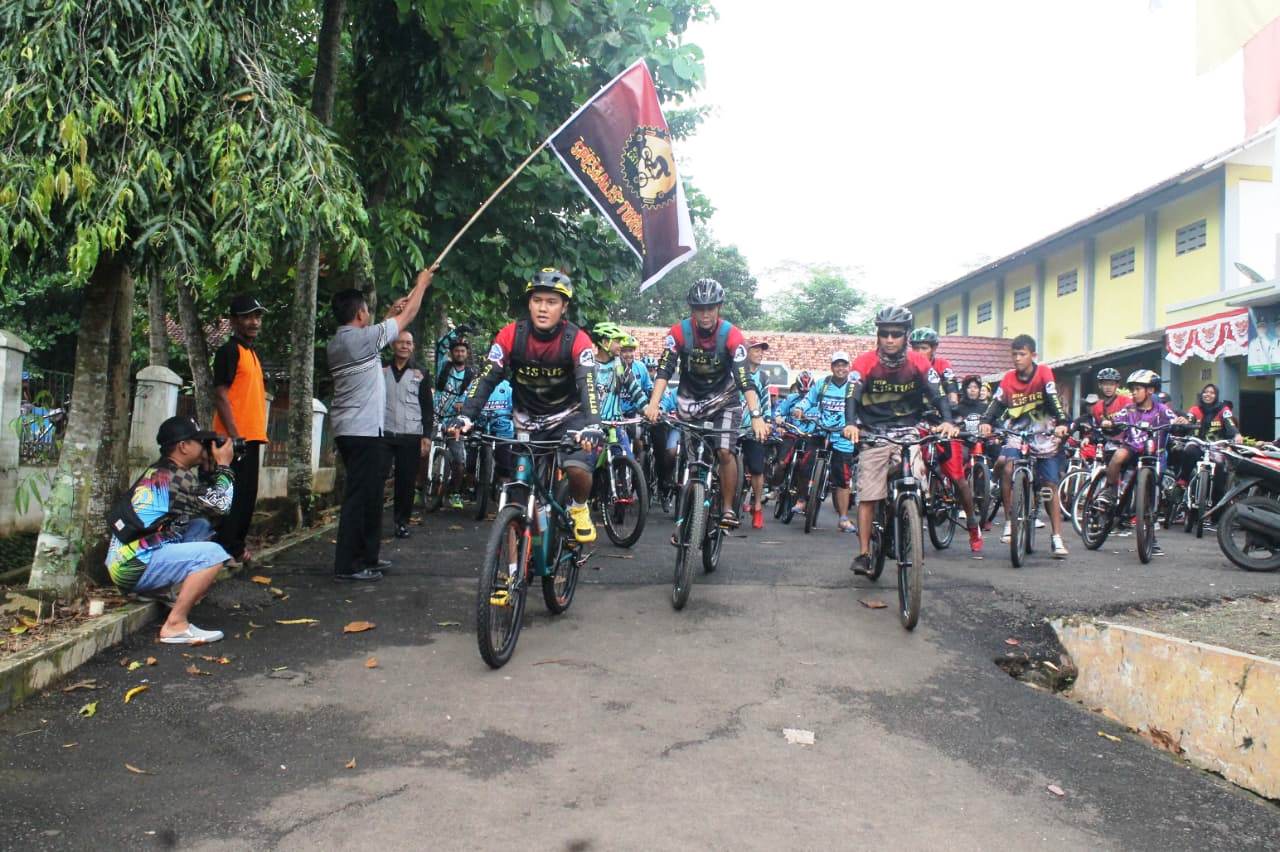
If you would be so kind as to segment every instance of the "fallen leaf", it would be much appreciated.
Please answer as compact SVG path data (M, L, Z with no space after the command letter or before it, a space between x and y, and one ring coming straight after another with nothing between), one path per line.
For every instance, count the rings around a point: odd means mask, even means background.
M449 530L457 531L461 531L465 528L463 526L454 524L448 527Z
M1057 785L1048 785L1046 789L1052 795L1059 798L1065 797L1065 791Z
M1171 734L1158 728L1150 728L1145 731L1139 731L1141 735L1148 739L1155 745L1177 756L1182 755L1185 751L1181 745L1179 740L1175 740Z
M31 617L24 615L19 615L19 621L27 627L33 629L39 627L39 622Z
M155 666L158 662L157 658L153 657L147 657L144 663L148 666Z
M350 761L345 764L346 769L356 769L356 759L353 757Z
M1003 642L1007 645L1012 646L1018 646L1021 644L1019 639L1013 638L1008 638Z
M282 625L297 625L318 623L318 620L313 618L298 618L294 619L277 620L276 623Z
M263 625L256 624L251 621L249 623L249 627L252 628L259 629L263 627Z
M1102 731L1098 731L1098 736L1102 737L1110 741L1115 742L1120 742L1122 741L1120 737L1112 735Z
M283 671L288 669L290 667L286 666L278 666L280 667L275 667L271 670L274 672Z
M859 599L859 603L865 607L871 609L882 609L887 608L888 605L882 601L873 599Z
M274 587L270 587L269 592L274 596L282 600L288 597L281 588Z
M20 635L27 632L29 628L24 625L19 625L8 628L8 633L15 635Z
M808 730L785 728L782 733L788 744L813 745L815 741L813 732Z
M63 693L69 693L79 689L97 689L98 685L96 679L91 678L74 683L62 688Z
M258 575L250 577L251 582L261 585L270 586L272 581L269 577Z
M344 626L343 633L355 633L367 631L375 628L377 626L374 623L366 621L353 621Z
M128 763L124 763L125 767L131 773L142 775L153 775L154 773L139 768Z
M186 668L186 672L190 675L197 676L211 676L211 673L199 669L197 665L193 663Z
M376 657L371 657L366 660L365 665L366 668L371 669L378 668L379 664Z
M78 746L78 742L73 742L69 743L62 744L62 748L67 749L72 748Z
M453 627L461 626L461 623L457 621L440 621L442 622L437 622L437 626L442 628Z
M78 714L83 717L88 718L93 717L96 713L99 701L94 701L85 704L79 709Z
M134 671L142 667L143 663L140 661L131 661L127 667L128 671Z
M124 698L124 703L128 703L137 695L145 691L149 690L149 685L144 684L133 688L126 692Z

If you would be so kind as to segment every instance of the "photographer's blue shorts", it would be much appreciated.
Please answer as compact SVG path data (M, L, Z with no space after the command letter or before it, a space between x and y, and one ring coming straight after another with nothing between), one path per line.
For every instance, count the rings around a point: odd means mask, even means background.
M206 540L213 530L206 519L194 519L184 533L183 540L166 544L151 552L146 569L132 590L136 593L163 590L182 582L191 574L203 569L219 565L231 558L229 553L219 544Z

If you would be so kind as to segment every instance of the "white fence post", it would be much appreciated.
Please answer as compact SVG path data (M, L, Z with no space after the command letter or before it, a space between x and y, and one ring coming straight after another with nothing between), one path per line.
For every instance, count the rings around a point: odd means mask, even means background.
M20 439L15 423L21 415L23 365L30 346L13 332L0 329L0 536L5 536L15 532L17 520L15 497L19 479Z
M320 457L324 420L327 414L327 407L319 400L313 398L312 403L313 416L312 429L311 462L311 467L313 474L320 469Z
M131 421L129 451L131 467L143 467L157 456L156 434L161 424L176 413L178 396L182 383L181 377L167 367L153 365L141 369L136 376L136 388ZM209 429L211 424L200 424L203 429Z

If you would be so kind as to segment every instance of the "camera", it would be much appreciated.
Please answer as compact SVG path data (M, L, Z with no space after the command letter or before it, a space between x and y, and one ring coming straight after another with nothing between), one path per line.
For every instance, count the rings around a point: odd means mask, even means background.
M246 443L244 439L239 437L232 439L225 436L218 436L205 442L205 447L206 453L211 459L213 447L222 447L228 440L232 440L233 448L233 456L234 460L240 460L244 454L246 447Z

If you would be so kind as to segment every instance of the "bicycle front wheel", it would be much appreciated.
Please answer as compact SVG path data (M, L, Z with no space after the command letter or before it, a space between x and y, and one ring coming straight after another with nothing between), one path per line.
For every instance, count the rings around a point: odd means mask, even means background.
M992 500L991 491L990 474L985 457L974 458L971 474L971 481L975 507L976 520L980 525L987 522Z
M1202 538L1207 520L1208 510L1211 506L1212 476L1208 469L1202 469L1197 476L1197 500L1198 508L1197 515L1194 525L1194 533L1196 538Z
M954 512L956 503L953 483L941 475L934 475L930 479L927 516L926 521L930 539L934 547L939 550L948 549L954 538L957 522Z
M1009 521L1011 533L1009 542L1011 562L1016 569L1024 564L1028 539L1025 528L1031 523L1031 487L1029 475L1025 469L1014 470L1011 485L1011 509Z
M807 499L804 530L806 534L816 527L816 522L822 506L824 481L828 473L828 459L818 458L815 463L810 482L810 487Z
M674 609L681 610L687 603L693 583L694 551L700 548L705 528L706 512L704 504L704 485L696 480L686 484L678 496L676 515L676 552L671 603Z
M492 669L500 668L508 662L515 648L522 625L527 589L525 581L531 555L531 539L527 531L523 506L510 505L503 508L493 523L480 573L476 604L476 622L478 645L482 658Z
M1112 525L1112 516L1110 511L1099 504L1099 498L1107 487L1106 479L1102 472L1098 472L1086 490L1081 513L1081 538L1086 547L1091 550L1098 550L1109 535Z
M647 518L648 506L647 488L642 470L638 463L625 456L617 456L610 461L616 494L608 494L599 502L606 532L611 541L619 547L632 547L639 539L644 529ZM607 476L602 486L608 491Z
M897 515L899 616L903 627L908 630L913 630L919 619L921 608L924 562L922 520L919 505L912 499L900 501Z
M427 513L433 513L441 507L448 485L448 480L450 468L447 453L443 452L436 452L430 464L429 476L424 495L424 508Z
M1149 563L1152 557L1152 549L1155 541L1156 499L1154 472L1148 467L1140 467L1137 472L1134 487L1135 533L1136 547L1139 559L1144 564Z

